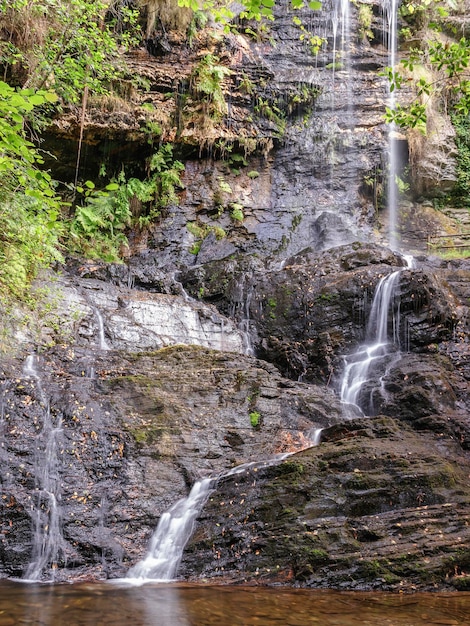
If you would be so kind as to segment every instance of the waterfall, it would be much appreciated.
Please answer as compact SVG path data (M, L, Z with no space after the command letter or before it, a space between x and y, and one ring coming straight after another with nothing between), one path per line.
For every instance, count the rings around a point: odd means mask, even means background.
M64 539L62 534L60 501L61 497L59 466L59 460L57 446L62 430L60 417L54 425L50 410L50 406L42 386L40 374L36 366L36 355L30 355L26 360L23 372L24 376L35 380L37 392L42 406L43 420L42 427L38 435L35 453L35 468L36 501L33 506L32 514L33 526L33 541L31 558L23 577L26 581L40 581L46 569L50 568L51 577L53 580L60 554L64 551Z
M293 453L283 453L263 461L245 463L235 467L219 476L206 478L198 481L194 484L188 496L176 502L161 516L156 529L151 539L147 554L143 559L130 569L127 575L127 580L135 584L141 584L149 580L163 582L171 581L175 576L183 554L184 549L192 534L196 519L200 514L209 495L216 488L218 480L242 473L252 468L263 468L278 464ZM315 429L313 433L311 447L319 444L322 429Z
M168 581L173 579L182 557L183 551L192 533L195 521L201 511L214 484L214 479L206 478L195 483L187 497L178 501L162 514L155 532L152 537L146 557L129 570L127 578L146 580Z
M389 220L389 244L392 249L397 249L398 239L397 231L398 229L398 204L399 196L398 192L397 179L399 168L396 139L397 129L395 123L389 124L388 141L389 175L387 205ZM389 65L394 72L397 59L397 16L398 0L385 0L384 9L387 24L389 60ZM396 102L395 90L391 90L389 95L388 106L390 110L395 110Z
M340 398L344 405L347 417L354 417L358 415L371 415L374 411L374 397L377 391L382 392L381 384L383 379L377 376L377 372L386 373L388 367L400 357L401 316L400 311L400 301L398 291L400 275L403 268L381 278L375 290L366 331L366 340L355 353L344 357L345 364L340 391ZM405 256L406 268L412 268L412 257Z
M105 351L110 349L109 345L106 340L105 336L104 325L103 317L99 309L93 306L93 310L97 320L98 326L99 349Z

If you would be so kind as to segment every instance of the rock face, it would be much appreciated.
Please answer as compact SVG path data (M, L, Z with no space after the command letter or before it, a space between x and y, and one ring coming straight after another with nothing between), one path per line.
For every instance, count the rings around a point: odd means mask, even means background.
M389 418L373 418L326 429L321 446L296 454L279 466L226 478L211 496L200 519L200 524L185 553L182 572L192 577L213 576L234 581L293 584L312 587L330 587L348 589L441 589L451 585L462 588L467 582L470 503L467 477L469 466L458 443L444 438L442 434L417 433Z
M307 432L340 419L341 411L333 393L283 379L274 367L250 357L212 351L198 347L181 346L143 354L100 352L93 359L94 378L89 377L91 353L78 348L56 349L36 359L35 369L3 371L2 468L2 540L0 549L2 576L23 576L34 555L34 531L38 532L46 546L44 578L58 581L123 576L131 564L141 558L160 515L177 499L184 496L195 479L204 475L215 476L236 464L307 446ZM60 510L60 534L50 526L53 495ZM250 413L257 411L258 425L251 425Z
M425 589L469 586L470 558L468 548L470 420L469 262L420 258L411 270L401 255L373 242L387 133L383 123L384 85L375 70L387 64L380 5L372 4L371 40L359 36L358 7L352 4L349 50L335 58L332 31L337 3L325 3L325 10L308 19L309 37L301 39L288 9L276 21L268 37L261 29L251 41L247 33L222 39L208 30L198 33L192 49L171 33L163 46L156 33L148 35L148 50L135 51L130 61L133 74L148 79L150 92L136 95L132 112L88 111L84 140L103 160L108 172L120 171L124 152L129 173L141 173L151 152L148 122L161 124L160 141L171 141L185 158L186 168L178 206L168 206L148 232L131 233L130 257L120 266L69 259L61 276L48 284L48 294L39 305L39 328L11 322L9 353L2 358L0 419L1 513L0 575L62 581L122 577L144 554L149 539L162 513L200 477L219 477L235 466L286 452L296 453L277 465L221 478L200 518L182 564L182 577L347 588ZM373 295L380 278L400 271L392 306L401 319L394 356L373 383L374 418L347 420L338 397L346 356L363 343ZM220 118L189 88L194 69L208 56L230 70L221 86L228 108ZM61 141L63 180L67 180L68 155L79 125L72 112L56 122L52 139ZM309 449L312 433L323 428L321 445ZM318 53L306 43L310 36L323 38ZM451 168L443 168L443 185L452 180Z
M357 245L334 249L320 256L308 251L294 257L280 270L262 271L260 259L232 265L232 275L213 262L182 278L187 289L202 289L211 305L170 295L150 293L75 275L63 276L54 295L62 322L44 329L41 353L27 357L30 345L23 334L23 351L3 360L1 442L2 508L1 575L18 577L30 575L59 581L123 576L143 555L160 515L201 477L218 477L237 465L287 452L296 453L278 465L220 479L203 512L182 563L182 577L214 577L221 581L259 581L345 588L440 588L465 586L468 505L467 468L470 437L468 382L470 376L468 343L468 263L421 261L421 268L405 269L401 257L381 247ZM409 351L394 359L383 378L376 404L380 417L346 421L336 391L341 375L341 355L362 341L372 291L380 276L401 267L400 304L406 323ZM174 342L186 344L161 347L166 332L154 329L171 322L162 309L178 302L183 316L202 316L212 324L210 333L197 334L198 345L189 345L195 336L173 321ZM243 353L242 334L236 329L244 320L262 360ZM208 348L224 327L229 332L225 350ZM321 446L307 449L317 429L323 429ZM244 272L245 283L235 282L236 272ZM294 357L307 368L296 370Z
M318 250L357 240L372 240L378 204L377 188L383 187L383 162L387 144L387 131L383 118L386 95L386 82L376 71L388 63L381 2L370 6L373 27L368 38L362 36L358 6L350 6L347 44L333 37L333 23L346 28L339 1L326 1L322 11L293 10L288 3L278 8L276 18L266 31L256 25L240 24L238 35L225 36L214 26L196 32L189 47L184 36L166 28L165 39L172 42L156 55L142 48L129 55L128 89L132 92L132 105L106 111L107 103L86 112L84 142L89 149L80 176L94 179L101 165L111 175L117 175L125 161L129 175L144 175L145 162L158 142L170 142L185 165L178 205L166 209L145 242L131 236L131 253L146 252L141 265L150 264L161 270L169 264L192 265L227 257L236 252L288 256L310 246ZM76 150L73 145L80 133L79 115L73 110L54 121L44 147L60 155L60 180L74 179ZM197 92L197 70L203 65L227 70L220 86L222 110L214 111L214 98ZM150 87L146 90L135 90L138 80ZM305 33L292 19L302 19ZM199 226L196 234L187 228L192 224ZM162 33L155 33L152 40L162 40Z
M307 250L287 260L281 269L266 270L255 265L237 264L232 261L215 262L198 267L181 276L181 280L190 293L200 292L226 314L230 311L251 330L254 345L260 356L274 363L288 376L325 383L341 376L343 365L341 355L349 352L365 338L365 329L375 288L379 279L404 266L405 260L384 247L356 244L331 249L320 254ZM407 349L425 350L429 346L451 338L462 312L457 312L457 303L444 278L418 269L412 270L403 269L400 275L400 291L399 306L402 318L401 343Z

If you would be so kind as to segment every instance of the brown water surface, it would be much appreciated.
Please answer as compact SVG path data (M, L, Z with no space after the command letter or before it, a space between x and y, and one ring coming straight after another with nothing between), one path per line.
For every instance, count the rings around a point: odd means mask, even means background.
M405 595L370 592L343 592L274 588L171 584L148 584L137 587L118 583L59 585L41 585L0 581L0 626L277 626L304 626L308 625L329 626L431 626L435 625L470 626L470 593L446 593Z

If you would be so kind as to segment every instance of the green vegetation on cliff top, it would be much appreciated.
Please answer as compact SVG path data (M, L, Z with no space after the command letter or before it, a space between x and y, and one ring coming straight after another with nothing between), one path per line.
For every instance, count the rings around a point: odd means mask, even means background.
M37 139L41 131L64 106L76 106L81 114L81 131L88 97L110 93L117 84L124 68L123 53L143 40L143 14L159 4L157 0L128 2L106 0L0 0L0 67L4 76L0 86L0 295L3 299L26 297L30 284L40 269L62 260L62 253L73 251L112 261L118 260L127 243L126 232L130 227L144 228L159 216L162 207L177 202L183 164L173 158L171 144L160 146L149 159L147 179L128 178L124 172L116 178L107 180L99 190L91 180L79 186L79 154L75 184L65 191L69 197L59 194L59 186L42 167L44 162ZM418 61L430 64L439 75L438 83L419 78L417 85L419 99L408 109L399 108L387 112L388 119L403 125L420 126L425 118L423 97L438 93L460 117L461 128L470 109L470 82L464 78L470 55L470 46L465 38L450 43L439 37L438 18L447 16L450 0L413 0L402 5L401 14L413 28L421 27L425 16L435 35L427 48L411 52L403 62L404 69L410 73ZM229 70L208 55L192 83L195 93L207 94L217 115L223 114L224 106L220 83ZM232 15L229 3L189 0L178 0L181 11L208 12L227 27ZM277 0L243 0L240 19L260 21L272 19ZM321 2L291 0L292 8L321 9ZM388 72L392 89L399 88L404 79L393 67ZM466 163L462 150L460 188L466 189ZM243 215L232 212L235 220Z

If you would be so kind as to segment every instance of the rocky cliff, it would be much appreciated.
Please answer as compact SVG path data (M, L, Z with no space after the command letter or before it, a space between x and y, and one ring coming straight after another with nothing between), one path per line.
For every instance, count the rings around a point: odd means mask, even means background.
M31 574L56 581L122 577L143 554L160 515L201 476L218 476L240 464L286 452L295 454L277 465L221 478L200 519L181 566L182 577L347 588L427 589L468 587L468 452L470 439L468 306L470 301L468 260L446 261L418 254L414 269L405 268L404 257L383 245L383 236L374 229L386 218L377 215L387 141L382 116L385 86L375 71L386 63L381 7L372 4L371 38L361 37L357 10L352 6L348 61L335 57L332 30L336 5L325 4L325 10L307 21L310 35L324 39L317 50L301 40L288 10L268 30L223 37L215 27L197 32L191 48L176 32L148 34L147 48L135 52L129 60L132 73L148 80L149 92L134 91L132 105L89 109L85 127L84 177L102 160L109 171L125 166L136 172L145 168L149 122L160 124L160 134L151 141L174 141L187 165L179 204L168 208L149 230L133 232L127 262L113 265L70 258L59 273L42 278L35 312L9 311L5 317L1 374L1 575L19 577ZM374 417L349 420L337 396L345 360L364 339L373 293L381 277L400 269L396 306L401 316L401 350L373 385ZM223 83L225 110L219 119L189 88L195 67L210 54L228 70ZM70 160L79 130L78 111L70 111L56 121L46 141L57 152L65 180L74 168ZM310 449L312 433L322 428L322 444Z

